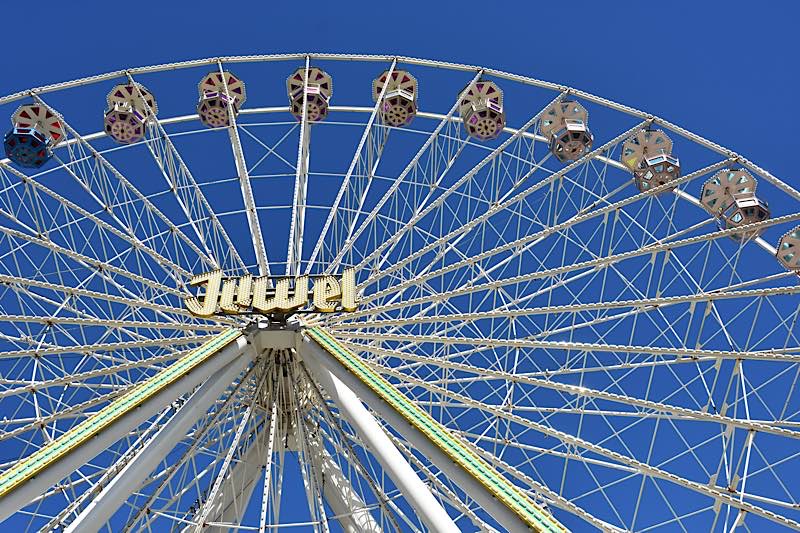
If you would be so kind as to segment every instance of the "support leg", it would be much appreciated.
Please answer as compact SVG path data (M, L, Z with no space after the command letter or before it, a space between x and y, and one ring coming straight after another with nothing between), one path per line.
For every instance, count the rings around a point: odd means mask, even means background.
M392 443L380 425L352 390L327 368L322 362L326 352L312 341L308 342L299 339L297 345L298 352L316 380L336 404L340 411L354 428L409 503L415 510L430 531L438 533L456 533L460 530L431 492L429 488L419 477L403 456Z

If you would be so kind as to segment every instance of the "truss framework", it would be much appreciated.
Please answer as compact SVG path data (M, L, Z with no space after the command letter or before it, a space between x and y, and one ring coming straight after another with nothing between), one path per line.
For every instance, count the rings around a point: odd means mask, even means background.
M211 59L110 73L0 98L0 106L28 98L60 116L67 134L48 167L22 171L7 160L0 161L0 401L1 481L28 467L42 470L3 497L3 507L33 528L79 530L96 521L114 530L215 527L265 531L298 523L325 532L331 520L370 531L416 531L431 527L506 529L521 516L498 504L506 497L575 529L644 530L668 527L759 530L775 524L798 528L800 495L788 475L800 462L800 420L797 276L776 262L774 244L800 221L799 192L743 157L656 117L580 91L488 69L400 57L294 54ZM336 68L407 69L418 75L426 105L429 67L453 93L485 77L506 89L509 124L497 141L483 144L467 136L450 99L440 112L419 110L412 125L396 129L383 123L378 108L340 90L326 120L312 125L290 119L286 105L242 109L221 137L233 175L209 176L201 153L184 147L207 139L191 115L153 119L143 143L112 148L102 133L79 133L74 110L60 103L58 90L109 82L150 81L161 74L271 66L282 63L289 69L321 63L337 78ZM220 267L230 274L332 274L357 265L360 308L349 314L304 314L300 325L335 352L297 349L281 335L258 330L258 316L194 317L182 305L192 274ZM772 210L772 218L743 228L762 235L745 241L702 209L698 195L707 177L732 167L749 169ZM676 181L640 194L619 157L625 138L647 125L670 131L685 174ZM543 109L567 97L592 107L595 150L567 165L554 161L539 127ZM138 410L123 410L99 433L93 423L174 368L211 338L244 329L235 369L216 353L176 382L162 383ZM384 436L381 446L401 459L408 484L404 493L346 409L360 409ZM493 503L478 496L483 488L426 436L448 437L501 492ZM281 500L289 479L301 480L307 503L303 509ZM349 408L315 372L325 371L353 392ZM334 162L325 146L333 139L352 143ZM404 433L409 420L386 406L393 403L424 429ZM72 446L57 448L76 435L99 435ZM272 230L286 220L295 224L288 232ZM311 166L309 132L314 129L315 153ZM313 367L312 351L330 364ZM272 183L291 183L286 196Z

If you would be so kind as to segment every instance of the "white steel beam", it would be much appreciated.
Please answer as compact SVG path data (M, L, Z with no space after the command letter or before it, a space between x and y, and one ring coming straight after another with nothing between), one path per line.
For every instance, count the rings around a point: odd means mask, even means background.
M122 531L128 532L137 527L136 531L148 529L154 517L150 511L157 502L168 506L181 496L173 494L162 496L164 491L181 471L186 472L183 468L191 461L195 454L209 444L210 434L220 428L231 415L235 401L239 401L243 398L245 386L253 375L256 369L254 364L239 381L223 401L218 403L213 413L205 419L201 427L197 428L193 431L193 439L178 458L172 462L154 478L158 485L148 491L148 496L131 515Z
M112 401L126 392L126 389L120 389L65 408L59 412L42 416L30 417L18 422L27 423L12 430L0 432L0 442L10 439L18 437L30 431L40 430L43 425L46 426L58 420L63 420L71 418L80 418L86 416L84 413L89 408ZM3 426L7 428L10 421L6 421Z
M366 217L355 231L349 231L343 246L328 266L329 272L336 268L343 260L346 255L352 248L354 244L372 221L377 218L381 209L392 197L408 175L418 166L422 157L426 152L431 151L431 157L435 157L436 141L444 128L451 122L457 110L462 95L479 80L483 73L482 69L477 69L469 84L463 89L446 115L442 117L435 129L431 132L423 145L395 180L376 205ZM442 179L444 173L448 171L455 159L451 157L447 162L445 168L437 178Z
M331 429L341 437L338 441L331 434L323 434L324 438L335 448L336 452L348 462L351 469L358 473L369 486L371 491L378 501L381 509L381 514L389 522L393 529L399 531L401 528L394 516L389 512L389 508L396 512L399 517L410 523L405 515L391 500L368 471L358 456L350 441L354 436L344 432L337 422L339 418L332 412L319 387L313 379L305 366L301 366L302 371L308 380L313 394L317 400L320 411Z
M254 424L252 416L267 380L262 380L256 387L255 393L248 399L250 402L240 420L223 462L205 501L202 507L196 516L196 524L194 531L198 533L202 531L213 516L222 516L227 510L225 506L227 497L222 495L221 488L226 481L234 481L229 473L232 461L247 427Z
M482 213L469 221L423 247L399 261L395 262L392 266L370 276L368 280L359 284L359 290L387 275L399 270L404 266L446 243L454 238L475 228L493 216L505 210L546 186L591 160L627 138L633 133L648 123L640 123L613 138L601 146L584 155L553 174L511 197L492 205ZM515 246L507 248L503 245L488 250L480 255L488 257L499 253L503 250L516 248L554 232L568 224L562 223L551 227L546 227L541 231L521 238L514 242ZM503 153L501 149L513 140L513 136L483 160L482 165ZM477 264L478 261L471 257L455 264L459 266ZM531 127L538 118L538 113L524 127ZM418 283L431 279L431 275L419 277ZM592 216L597 216L602 210L590 212ZM534 166L528 174L532 174L539 166ZM476 173L480 165L473 168ZM584 217L573 217L582 221ZM465 177L472 176L469 172Z
M199 344L212 338L214 335L204 335L200 336L187 336L162 339L154 339L101 343L89 345L56 346L34 349L0 352L0 359L13 359L23 357L39 357L69 353L89 353L101 351L110 352L121 350L154 347L173 347L178 345Z
M607 458L634 469L640 475L659 479L676 484L712 499L719 504L725 504L795 529L800 530L800 522L790 517L780 515L768 509L760 507L744 499L751 495L732 493L728 490L715 484L706 484L684 478L661 468L627 455L612 450L601 445L553 428L550 426L513 413L496 406L489 406L456 392L434 385L430 385L423 381L407 375L403 377L407 382L426 389L434 394L449 398L468 407L479 409L490 416L509 421L559 440L563 443Z
M180 307L174 307L136 299L95 291L66 286L58 284L50 283L46 281L34 280L22 277L0 274L0 282L9 285L14 284L26 287L32 287L59 292L66 295L72 296L83 297L127 305L134 308L145 308L166 313L171 313L187 317L193 319L197 318L187 310ZM230 324L231 321L219 316L217 319Z
M264 470L264 478L262 488L262 498L259 517L259 531L265 531L267 523L267 515L269 504L271 488L271 481L273 465L273 456L275 449L275 444L277 427L278 401L277 397L273 394L272 401L272 407L270 411L269 426L267 437L267 444L263 470Z
M797 362L800 358L797 353L800 348L791 345L785 348L754 351L732 350L721 350L694 348L655 346L623 345L569 341L544 341L528 339L510 339L430 335L386 334L374 332L340 332L339 337L375 341L387 341L407 343L433 343L443 345L464 345L491 347L556 350L566 350L583 352L631 353L672 356L687 358L709 358L771 360L790 362ZM368 346L363 348L370 350Z
M500 308L488 311L478 311L471 313L458 313L438 315L427 315L362 321L344 322L329 326L329 330L344 329L383 328L391 326L403 326L433 323L456 322L468 322L485 319L509 318L547 314L575 313L607 310L622 308L659 308L672 305L714 301L726 299L744 299L782 295L792 295L800 293L800 286L782 286L736 291L715 290L692 294L612 301L594 302L525 308Z
M134 86L138 95L147 107L149 118L146 129L146 144L174 196L199 240L203 244L206 253L215 261L220 268L224 267L224 252L228 252L239 266L244 268L245 266L237 250L194 177L155 113L149 106L140 86L136 83L131 74L127 73L128 82Z
M512 144L525 137L522 135L535 126L547 109L559 102L566 95L562 93L535 114L521 127L517 130L455 182L432 202L414 214L403 229L381 244L360 262L357 268L363 268L372 260L383 255L379 267L392 255L386 249L391 245L396 245L404 233L415 227L418 221L422 220L435 209L443 205L445 201L465 184L471 180L485 167L489 167L502 158ZM446 242L456 235L463 235L475 225L473 220L441 238L421 248L411 255L393 263L392 267L376 274L375 277L398 271L406 264L440 246L442 242ZM531 167L524 175L517 178L517 182L504 196L508 196L540 168L541 162L530 160ZM559 175L563 175L569 169L579 166L583 160L578 160L561 171L554 174L536 184L532 189L538 189L555 180ZM443 247L431 264L435 264L441 255L445 255L446 251ZM491 206L486 212L493 212L496 206ZM595 155L602 153L599 149L591 153ZM590 153L582 158L588 161ZM449 245L453 247L459 241L457 240Z
M322 388L331 398L364 442L430 531L437 532L456 532L460 530L431 492L429 488L419 477L397 448L393 444L381 426L364 405L351 387L359 385L356 379L350 377L344 371L340 377L332 372L331 367L336 367L326 352L315 343L298 338L297 346L298 352L311 373ZM348 379L349 387L341 378ZM367 397L367 393L361 392L363 397ZM376 400L373 404L381 403Z
M215 355L205 360L203 364L182 376L147 399L135 409L126 412L82 445L77 447L43 469L34 477L23 483L0 498L0 521L4 520L22 508L60 480L68 476L113 444L177 398L189 392L214 373L242 355L248 345L245 336L240 336Z
M332 377L339 378L344 386L351 387L352 393L362 399L385 421L402 436L429 461L473 499L489 515L508 531L527 531L531 528L523 519L491 492L490 488L482 483L467 470L456 463L426 435L386 402L365 383L359 379L309 336L301 334L297 344L305 362L315 357L313 364L328 371Z
M306 56L305 64L303 98L300 133L299 135L295 182L291 218L289 237L287 248L287 261L286 272L287 276L292 276L300 273L300 267L302 255L306 206L308 171L310 156L310 129L307 116L307 89L310 64L310 58Z
M252 243L259 270L261 276L270 275L269 263L256 207L249 174L236 120L236 115L232 99L229 92L227 78L224 74L222 62L218 62L218 69L222 76L225 92L228 97L228 109L229 123L228 132L238 177L247 218L251 235Z
M448 500L450 504L470 519L473 524L479 531L486 532L495 532L496 530L490 526L480 517L476 513L477 507L473 502L467 503L466 498L462 501L462 497L455 493L447 480L443 480L436 476L429 466L413 454L409 447L409 445L394 435L390 435L391 440L408 459L426 478L433 488L434 486L439 494Z
M336 197L332 204L325 223L315 246L312 252L306 271L308 273L315 261L324 243L326 237L334 220L345 193L349 189L352 175L362 155L362 153L372 132L373 125L379 114L380 109L383 104L383 100L389 86L389 82L396 66L396 60L393 60L386 74L386 82L380 92L363 132L360 140ZM358 215L358 211L354 218L354 223Z
M150 474L199 419L247 367L253 356L237 358L210 376L167 423L149 440L137 454L102 490L86 507L65 531L69 533L87 533L96 531L107 522L132 493L138 489Z
M264 431L268 432L271 424L267 422L266 427L262 426L257 433L250 437L251 443L242 454L230 468L230 474L225 478L218 497L218 501L208 519L209 523L241 524L257 482L264 471L264 466L268 449L263 445ZM211 532L218 532L229 531L226 527L210 525L205 530Z
M69 258L89 270L96 268L110 281L114 281L108 274L114 274L131 280L142 285L161 292L178 296L185 296L185 292L162 284L158 282L102 260L87 256L74 250L60 245L50 240L9 228L0 226L0 232L8 237L44 248L55 254Z
M535 378L502 371L480 368L464 363L457 363L433 357L398 353L397 356L410 360L436 365L449 369L466 372L491 379L500 379L510 383L517 383L550 389L571 395L602 400L629 405L643 409L656 411L673 417L713 423L741 428L753 432L771 433L789 438L800 439L800 432L760 422L756 420L742 419L688 408L600 390L557 382L552 380ZM409 373L383 366L379 367L383 373L404 379ZM496 405L485 404L491 407L501 407ZM520 410L517 405L514 410ZM641 412L636 415L642 416Z
M150 357L143 359L133 359L128 362L103 367L83 372L69 373L45 380L16 380L12 382L4 379L2 385L9 387L0 389L0 398L4 398L17 395L24 395L32 392L32 386L37 392L53 387L59 387L63 385L88 385L93 378L112 376L128 372L134 369L143 367L160 368L159 364L176 359L181 356L181 352L174 352L169 354ZM117 388L119 383L112 384L108 383L107 386ZM103 386L103 382L92 383L93 386Z
M118 319L71 317L22 315L12 315L0 313L0 322L7 323L33 323L43 325L64 325L93 326L101 326L110 329L122 328L127 329L159 329L198 332L196 331L217 332L223 330L227 326L210 323L188 323L166 322L146 321Z
M710 233L687 238L676 241L669 241L669 237L663 239L659 242L633 250L605 257L601 257L577 263L479 284L466 284L459 288L436 294L411 299L389 305L365 309L350 314L348 318L357 318L361 316L369 316L377 312L384 312L436 301L443 301L458 296L550 277L569 272L592 268L597 269L632 258L716 240L743 232L759 230L789 222L800 220L800 212L779 217L734 228L723 229ZM366 303L385 293L403 290L408 287L422 283L428 279L441 276L448 272L464 267L469 262L465 260L449 265L427 275L404 281L386 291L382 291L363 299L361 303ZM503 246L487 251L486 256L494 255L500 248L507 249L514 248ZM486 259L482 253L475 261Z
M0 173L7 172L15 176L38 194L44 194L59 203L63 208L65 213L69 212L75 218L80 217L89 220L97 227L98 231L104 234L110 234L126 243L129 247L142 252L152 258L156 264L162 268L167 276L178 284L181 283L181 277L191 277L189 272L143 243L130 228L125 227L120 229L112 225L65 197L50 189L35 179L29 177L4 161L0 163ZM73 170L66 168L67 172L72 175L77 176ZM115 240L110 237L105 238L109 244ZM65 143L57 145L61 147ZM65 228L59 228L62 232Z
M155 417L150 427L140 432L138 438L130 444L128 450L122 453L117 461L111 466L103 471L90 475L94 484L91 489L85 491L73 499L54 516L39 530L50 532L65 528L68 523L67 517L73 518L77 515L88 501L95 497L97 493L140 451L142 447L174 413L172 408L168 407ZM55 489L51 489L35 500L42 501L53 493ZM77 485L86 481L90 476L69 483ZM57 489L61 491L61 486Z
M213 258L208 257L196 244L123 175L88 141L76 130L69 125L60 113L41 99L40 95L34 94L34 100L59 116L66 132L80 141L74 144L80 150L91 155L96 164L90 167L82 166L83 170L91 167L90 175L80 175L70 167L77 161L70 144L69 161L60 161L63 169L67 170L108 215L115 219L122 229L130 232L136 225L130 215L119 209L118 200L109 194L115 190L115 185L120 185L130 200L141 202L141 210L136 213L139 218L147 218L154 222L160 220L174 237L181 240L194 251L201 260L213 268L217 266ZM120 215L126 218L121 220ZM109 175L113 175L113 181Z

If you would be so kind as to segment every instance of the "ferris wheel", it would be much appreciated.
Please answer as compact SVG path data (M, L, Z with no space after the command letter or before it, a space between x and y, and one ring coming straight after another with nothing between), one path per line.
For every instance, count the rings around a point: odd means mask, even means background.
M660 118L572 88L487 68L402 57L326 54L290 54L216 58L124 70L42 87L0 98L0 113L10 118L0 176L0 517L21 531L437 531L763 531L800 527L800 192L749 160Z

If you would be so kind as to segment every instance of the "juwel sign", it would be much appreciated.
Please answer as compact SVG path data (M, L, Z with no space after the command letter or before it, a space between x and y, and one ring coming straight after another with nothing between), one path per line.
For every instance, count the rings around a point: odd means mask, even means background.
M191 297L185 299L187 309L196 316L206 317L219 313L229 314L256 313L288 313L306 307L311 300L314 312L353 311L357 309L355 289L355 272L353 268L344 270L339 280L334 276L302 276L295 278L272 278L267 276L255 277L249 274L236 278L224 278L221 270L215 270L194 276L190 281L190 286L198 286L205 285L205 294ZM313 290L309 290L309 280L313 280Z

